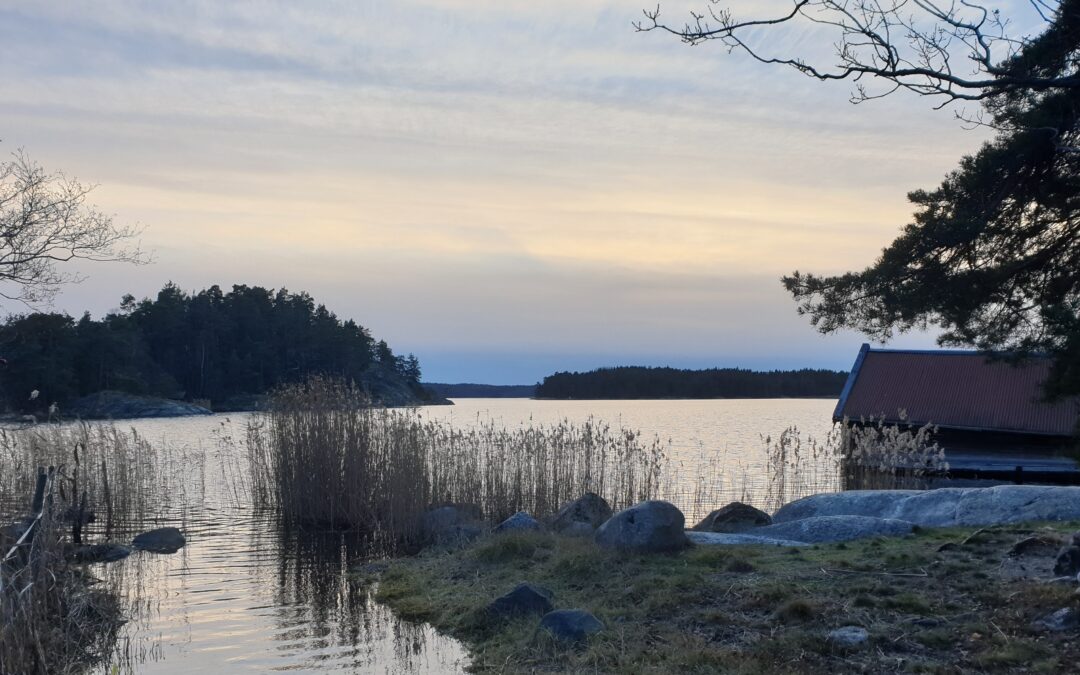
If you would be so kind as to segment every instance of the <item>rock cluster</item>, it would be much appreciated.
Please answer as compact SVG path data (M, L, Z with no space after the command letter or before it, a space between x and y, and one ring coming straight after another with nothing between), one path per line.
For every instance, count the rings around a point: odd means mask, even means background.
M590 636L603 630L604 626L594 615L582 609L554 609L554 596L550 590L525 582L517 585L514 589L492 601L487 608L488 615L494 618L512 618L533 615L541 615L539 629L560 643L578 645L587 641Z

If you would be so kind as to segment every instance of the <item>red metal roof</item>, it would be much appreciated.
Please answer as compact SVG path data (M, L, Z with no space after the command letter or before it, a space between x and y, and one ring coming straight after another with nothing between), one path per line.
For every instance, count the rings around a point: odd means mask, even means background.
M864 345L835 410L834 419L884 418L889 421L898 421L898 411L904 410L910 422L918 424L932 423L944 428L987 430L1065 436L1075 433L1080 415L1080 397L1051 403L1041 401L1041 386L1049 373L1050 361L1046 358L1033 358L1018 366L1000 361L988 360L986 355L974 352L935 351L872 350Z

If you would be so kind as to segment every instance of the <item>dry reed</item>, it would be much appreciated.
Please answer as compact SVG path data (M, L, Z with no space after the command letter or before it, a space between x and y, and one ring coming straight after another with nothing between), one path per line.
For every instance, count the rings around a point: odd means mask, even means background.
M121 610L116 585L109 582L94 585L84 568L69 561L74 545L129 534L157 514L176 492L187 489L177 480L180 469L199 465L187 456L174 458L170 452L154 448L133 430L127 433L110 425L44 425L15 429L0 429L0 516L7 525L0 536L0 556L9 558L0 568L0 673L74 673L105 660L113 650ZM46 495L31 537L15 547L20 532L26 529L39 467L49 467Z
M378 530L406 540L415 537L421 513L437 504L466 503L478 506L484 517L497 521L523 509L541 518L553 514L562 504L589 490L602 495L617 509L659 495L665 458L660 441L645 442L639 434L593 421L504 429L490 422L465 430L428 420L416 409L390 410L372 407L362 392L337 380L319 378L278 391L267 413L259 416L249 425L247 440L253 496L256 502L276 507L288 523L339 526Z

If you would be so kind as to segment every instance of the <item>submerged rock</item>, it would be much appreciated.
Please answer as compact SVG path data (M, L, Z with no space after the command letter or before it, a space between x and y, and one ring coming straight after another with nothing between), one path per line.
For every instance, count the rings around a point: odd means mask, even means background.
M606 521L612 517L612 509L605 499L597 494L588 491L581 497L566 504L561 508L552 521L552 529L557 532L562 533L572 529L576 535L582 533L581 523L585 523L593 530L600 527Z
M488 606L487 610L490 615L502 617L516 616L532 614L545 615L554 609L553 601L554 595L550 590L527 583L521 583L509 592L492 601Z
M174 553L187 544L185 538L178 528L172 527L165 527L144 532L134 537L132 543L133 547L140 550L158 553Z
M765 512L741 502L733 502L717 510L713 511L692 528L696 531L726 533L738 533L758 527L770 525L773 519Z
M76 546L67 554L67 559L72 562L86 564L118 561L127 557L131 554L132 548L118 544L106 543Z
M521 511L506 519L494 528L494 532L498 533L514 531L542 531L543 525L526 512Z
M577 644L587 641L590 636L603 630L604 626L597 618L587 611L576 609L552 611L543 616L540 625L540 629L545 631L558 641Z
M659 500L652 500L640 503L613 516L596 531L595 540L602 547L639 552L663 552L679 550L690 545L684 529L685 519L681 511L671 503Z
M810 543L840 542L875 536L901 536L911 533L914 527L912 523L900 520L862 516L837 515L835 516L818 516L759 528L753 533L757 536L791 540Z

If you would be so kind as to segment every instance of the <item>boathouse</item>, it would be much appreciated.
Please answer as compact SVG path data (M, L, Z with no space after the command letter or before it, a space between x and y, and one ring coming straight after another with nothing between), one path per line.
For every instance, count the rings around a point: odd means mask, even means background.
M1050 359L1034 356L1017 365L973 351L872 349L863 344L833 413L833 420L854 423L873 418L888 423L920 426L931 423L940 429L935 438L944 449L950 476L958 478L1005 478L1018 481L1080 482L1080 397L1051 402L1043 401L1042 386L1049 374Z

